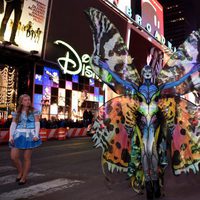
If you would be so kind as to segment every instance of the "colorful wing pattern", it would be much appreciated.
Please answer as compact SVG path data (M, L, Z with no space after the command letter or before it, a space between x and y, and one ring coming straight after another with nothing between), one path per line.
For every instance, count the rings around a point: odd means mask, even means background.
M136 97L120 96L112 99L99 109L99 114L91 129L95 132L93 139L96 147L101 147L103 151L102 154L102 165L107 164L109 171L113 172L114 170L127 172L133 175L132 169L138 170L134 174L132 182L133 186L136 190L137 184L142 186L143 174L141 167L140 152L141 154L140 143L137 134L136 116L139 103ZM181 84L170 92L170 99L166 93L162 91L162 96L158 102L158 106L164 116L165 120L161 131L164 135L164 141L167 137L167 135L171 135L171 154L174 173L179 174L182 172L187 172L191 169L195 172L199 171L198 166L200 159L200 116L198 107L184 99L176 96L181 95L196 90L199 94L200 84L200 73L197 71L192 74ZM102 12L94 8L90 8L86 11L93 33L94 50L92 56L92 68L99 78L114 90L117 94L126 94L126 89L115 80L107 70L101 68L98 63L99 59L107 62L109 69L122 79L140 86L141 81L138 73L135 67L122 38L116 28ZM158 69L155 74L157 77L156 82L160 85L178 80L191 70L196 64L200 62L200 32L195 30L188 38L178 49L172 56L162 70ZM158 150L159 157L162 158L162 151L166 151L159 145ZM153 62L149 65L155 65ZM134 164L133 168L130 164ZM162 165L162 160L159 164Z
M177 81L178 80L191 70L193 66L200 63L200 30L198 31L193 31L190 35L171 57L167 63L161 71L157 78L159 86L165 83ZM194 90L199 91L200 89L200 71L191 74L183 83L178 86L172 91L171 89L170 94L171 96L173 91L173 95L182 95L190 92Z
M164 114L166 123L166 131L169 137L171 135L171 151L172 165L175 176L183 172L188 172L191 170L196 174L199 170L198 165L200 162L200 108L185 99L178 97L174 98L164 98L160 100L158 104L160 108Z
M198 166L200 162L200 108L185 99L179 98L180 99L176 99L176 121L175 128L173 134L172 145L171 143L172 163L175 175L177 175L183 172L188 173L190 172L190 170L196 173L200 170Z
M109 169L112 173L115 169L118 171L127 171L129 160L130 162L130 134L132 134L135 124L135 110L137 110L138 102L132 98L123 96L121 96L112 99L99 109L99 114L93 125L92 130L96 134L92 137L96 147L100 146L103 150L102 157L102 164L107 164Z
M93 71L98 75L100 79L109 85L116 93L121 94L126 94L125 88L124 88L113 79L109 72L104 69L100 68L98 60L100 59L107 62L109 68L124 80L128 81L133 82L138 85L140 81L140 77L133 63L133 60L129 54L126 46L122 37L117 29L104 14L100 11L94 8L89 8L86 12L89 19L91 28L93 33L93 41L94 49L91 62Z

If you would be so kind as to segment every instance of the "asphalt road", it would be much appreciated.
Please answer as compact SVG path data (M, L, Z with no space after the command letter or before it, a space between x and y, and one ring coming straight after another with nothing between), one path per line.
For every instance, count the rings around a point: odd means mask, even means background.
M82 138L78 138L68 139L64 141L55 141L55 140L44 142L42 146L33 152L32 167L28 179L27 184L20 186L15 183L16 171L11 162L7 145L0 145L0 200L24 200L28 199L39 200L125 200L129 199L138 200L146 200L146 195L137 195L131 188L125 174L121 174L117 173L110 175L111 182L106 181L102 173L100 159L101 153L101 149L94 149L90 137L84 137ZM165 180L165 186L166 196L161 198L163 200L196 200L200 199L200 174L196 175L192 174L175 177L172 173L170 166L166 169Z

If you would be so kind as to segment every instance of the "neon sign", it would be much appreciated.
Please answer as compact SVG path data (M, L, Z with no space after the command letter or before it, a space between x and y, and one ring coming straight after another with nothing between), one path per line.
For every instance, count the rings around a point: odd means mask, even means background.
M83 76L85 76L89 78L96 78L97 80L97 77L93 71L90 65L90 56L87 54L83 54L81 58L80 58L78 54L73 47L68 44L65 42L60 40L56 40L54 43L58 45L64 45L62 46L66 47L66 53L63 57L59 57L57 60L58 64L59 64L60 68L64 74L76 75L79 74Z
M156 30L154 34L153 33L153 37L159 41L160 43L164 45L165 43L167 47L171 49L173 48L172 45L173 44L168 41L166 41L165 37ZM142 23L142 17L140 15L136 14L135 16L135 20L134 20L138 25L143 26L144 26L147 31L152 35L152 27L150 23L147 23L146 26ZM130 17L132 17L132 13L131 8L129 8L126 14L132 19L134 19Z
M119 3L118 1L112 0L107 0L110 2L115 5L132 20L137 24L140 26L144 27L147 31L152 36L159 42L163 45L165 45L170 49L174 51L176 51L176 47L172 47L172 43L168 41L166 41L165 37L161 34L158 32L159 28L162 33L163 31L161 27L163 23L163 21L160 21L158 17L154 14L153 16L153 20L151 21L155 22L152 24L146 21L145 22L145 17L143 20L142 17L140 15L136 14L134 19L132 16L132 9L129 3L130 2L126 2L125 9L120 9L118 5ZM162 11L162 7L157 1L153 0L144 0L141 2L151 4L152 7L156 10L157 10L156 13L159 13L159 16L162 15L163 9ZM157 31L155 28L155 27L158 29ZM124 1L123 3L125 4Z

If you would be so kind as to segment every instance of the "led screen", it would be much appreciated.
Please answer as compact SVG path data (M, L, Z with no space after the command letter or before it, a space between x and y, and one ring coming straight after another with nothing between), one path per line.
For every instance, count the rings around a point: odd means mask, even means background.
M68 81L66 81L66 89L68 90L72 90L72 82Z
M131 8L131 0L107 0L110 2L120 10L124 13L127 13L127 8Z
M72 75L72 82L79 83L79 76L77 75Z
M154 35L156 31L157 31L164 36L164 32L163 17L163 8L160 3L156 0L143 0L141 1L142 15L142 24L145 28L148 23L151 25L151 33Z
M90 86L94 86L95 82L94 79L89 79L89 84Z
M82 120L82 114L84 109L88 108L92 109L96 109L95 103L102 103L99 101L103 101L103 97L104 96L100 97L101 91L100 84L97 84L96 80L92 79L84 79L84 81L78 76L72 76L67 78L72 81L68 81L59 77L59 70L49 67L44 66L40 71L36 68L36 72L39 74L35 74L35 87L34 89L35 93L33 99L34 107L41 112L42 118L51 119L51 117L55 117L59 119L63 119L69 117L74 120ZM73 89L74 85L78 86L77 90ZM62 85L66 87L62 89ZM35 66L38 67L42 66ZM81 83L80 85L79 80ZM59 83L65 83L63 84Z
M50 114L53 115L57 115L58 113L58 105L55 103L51 105L50 108Z
M54 87L58 87L59 85L59 72L58 70L46 67L44 67L44 73L43 78L44 76L43 83L45 85L46 85Z
M37 104L41 104L42 99L42 95L40 94L34 94L34 103Z
M51 87L47 86L43 86L43 100L48 100L50 103L51 93Z
M42 85L43 83L42 75L35 74L35 84Z
M65 89L63 89L59 88L58 93L58 105L61 106L65 106Z

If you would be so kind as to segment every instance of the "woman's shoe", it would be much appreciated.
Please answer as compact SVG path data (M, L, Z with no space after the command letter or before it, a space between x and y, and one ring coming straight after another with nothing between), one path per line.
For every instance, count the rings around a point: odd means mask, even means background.
M18 183L18 185L22 185L26 184L26 179L25 181L21 181L21 179Z
M16 178L16 182L19 182L21 180L21 176L20 178Z
M146 181L145 184L146 190L147 200L153 200L153 186L151 181Z
M161 193L160 189L159 180L154 180L153 182L153 186L155 198L160 198L161 197Z

